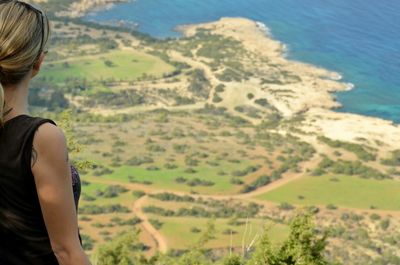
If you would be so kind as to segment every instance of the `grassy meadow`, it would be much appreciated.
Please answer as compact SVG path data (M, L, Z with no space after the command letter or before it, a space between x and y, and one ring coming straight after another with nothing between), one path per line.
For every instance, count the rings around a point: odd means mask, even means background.
M219 177L218 173L224 170L230 172L235 170L239 170L248 165L250 165L250 161L238 164L234 164L227 162L223 162L216 166L211 166L204 163L203 165L196 166L194 173L188 173L186 167L182 165L176 169L164 169L162 164L158 166L156 162L154 166L162 168L155 171L149 170L144 167L134 167L124 166L116 168L113 173L102 177L104 179L108 179L118 181L122 183L130 183L130 177L133 177L135 181L143 182L148 181L152 183L151 186L155 188L189 192L197 192L202 194L217 193L233 193L237 188L234 184L230 183L232 177L227 174ZM206 181L214 183L211 187L190 187L184 183L180 183L175 180L180 177L184 178L189 181L197 178Z
M400 182L396 180L383 180L367 179L351 176L306 176L265 194L259 196L258 198L263 200L272 201L279 203L285 202L298 205L314 205L325 206L330 204L340 207L344 207L360 209L371 209L392 210L396 211L400 210Z
M243 246L249 246L254 238L260 235L264 232L264 228L267 227L270 238L273 243L281 243L287 236L289 231L287 225L276 224L260 219L249 219L246 227L246 220L240 220L241 224L237 226L229 224L229 220L223 219L216 219L215 224L216 230L214 234L214 238L205 246L209 248L224 248L232 246L234 248L240 248ZM160 231L167 239L168 245L173 246L174 249L187 249L196 244L202 235L202 232L210 220L205 218L189 218L163 217L159 219L163 224Z
M161 59L151 55L137 51L129 50L115 50L96 55L90 55L74 57L48 63L44 67L44 71L42 71L41 76L42 77L55 82L62 82L67 79L76 78L91 80L103 80L110 79L128 81L136 80L144 75L157 77L158 78L165 74L173 71L174 67L166 63Z

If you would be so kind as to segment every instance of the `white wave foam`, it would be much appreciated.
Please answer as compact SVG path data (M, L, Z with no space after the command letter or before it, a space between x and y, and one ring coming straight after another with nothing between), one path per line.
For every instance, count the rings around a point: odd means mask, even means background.
M342 80L343 76L340 74L336 72L333 72L330 78L333 80L338 81Z
M289 51L289 46L287 44L281 43L282 51L283 58L284 57L288 57Z
M274 39L272 33L270 29L267 25L262 22L258 21L256 21L256 26L262 31L270 38ZM285 57L287 57L289 53L289 46L286 44L279 41L281 45L282 55Z
M261 22L257 21L256 20L256 24L258 28L264 32L269 36L273 35L271 34L271 30L267 27L267 25Z
M346 91L349 91L354 89L355 85L352 83L346 83Z

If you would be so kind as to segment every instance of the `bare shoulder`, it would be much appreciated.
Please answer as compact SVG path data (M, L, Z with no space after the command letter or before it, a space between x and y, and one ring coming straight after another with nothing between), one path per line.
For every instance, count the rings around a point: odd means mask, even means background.
M67 161L68 159L67 145L65 136L63 131L58 127L53 124L49 123L44 123L38 128L36 132L33 140L31 166L33 167L40 158L44 158L49 161L53 161L53 162L59 158L63 161Z
M65 135L61 129L53 124L49 123L44 123L38 128L34 138L34 145L36 144L39 148L39 146L50 147L54 145L61 145L66 143Z

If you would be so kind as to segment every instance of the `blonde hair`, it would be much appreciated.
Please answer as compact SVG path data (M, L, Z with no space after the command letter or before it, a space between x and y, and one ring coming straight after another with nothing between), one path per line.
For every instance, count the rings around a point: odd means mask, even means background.
M30 71L41 55L48 40L50 27L48 17L44 12L29 4L18 0L0 1L0 126L3 126L5 101L4 94L4 86L11 84L17 84L23 80Z

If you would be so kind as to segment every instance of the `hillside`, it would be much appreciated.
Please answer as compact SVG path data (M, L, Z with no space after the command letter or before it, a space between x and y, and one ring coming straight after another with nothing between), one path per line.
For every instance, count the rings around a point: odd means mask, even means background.
M216 231L206 247L214 250L215 255L250 244L252 240L266 224L270 226L269 237L277 245L289 234L289 221L299 209L311 208L315 214L318 228L330 231L327 258L346 264L388 264L384 261L399 256L400 226L399 170L400 128L388 121L333 111L339 106L331 92L346 90L349 86L338 79L340 74L285 58L285 45L272 39L256 22L241 18L224 18L215 22L199 25L186 25L181 27L184 37L177 39L157 40L126 31L74 21L56 19L53 24L53 34L46 63L40 76L34 81L30 100L35 113L60 119L57 113L66 108L72 109L73 136L81 147L80 152L73 152L74 161L90 161L94 166L83 171L84 186L80 210L80 225L86 249L91 251L114 237L120 231L130 231L134 226L140 229L141 251L150 257L158 251L178 254L192 246L202 235L209 220L215 217Z

